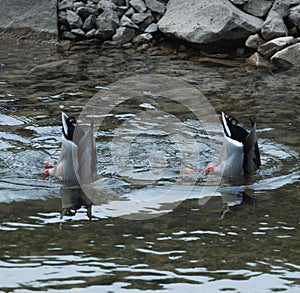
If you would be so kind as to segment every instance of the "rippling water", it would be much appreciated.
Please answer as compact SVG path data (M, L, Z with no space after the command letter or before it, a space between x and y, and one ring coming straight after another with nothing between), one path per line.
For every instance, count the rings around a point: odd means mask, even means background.
M158 49L133 55L129 51L80 48L65 52L53 44L34 44L21 40L17 43L8 38L0 48L0 173L0 218L1 276L0 289L4 292L29 292L35 290L53 292L70 289L74 292L269 292L298 292L300 288L299 177L300 129L299 68L272 74L246 67L243 60L235 60L229 67L212 60L190 57L184 54L174 55L172 50ZM203 168L210 162L222 139L219 125L205 126L188 111L172 101L166 104L150 95L146 84L143 98L130 100L111 112L105 107L92 115L96 119L104 119L96 134L99 173L104 177L87 186L67 185L55 179L47 180L43 178L43 160L48 159L55 161L59 157L61 130L60 114L62 110L77 117L95 94L106 96L106 90L130 77L140 78L144 74L152 76L160 74L172 80L176 78L188 85L183 91L194 87L208 99L218 114L223 111L236 116L245 127L249 126L249 115L255 110L257 117L258 136L263 166L249 180L241 182L218 182L204 174L180 175L183 168ZM72 211L61 218L61 211L71 206ZM130 86L126 91L134 93Z

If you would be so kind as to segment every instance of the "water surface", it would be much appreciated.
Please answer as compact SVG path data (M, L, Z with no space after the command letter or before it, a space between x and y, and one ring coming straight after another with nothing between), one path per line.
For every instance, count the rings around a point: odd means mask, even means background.
M246 67L243 60L235 60L230 66L204 61L198 56L188 57L184 54L175 55L172 50L155 49L134 54L116 49L105 50L91 47L63 51L54 44L34 44L21 40L4 39L0 51L0 149L0 202L1 291L6 292L29 292L35 290L53 292L70 289L74 292L215 292L298 292L300 285L299 151L300 87L299 68L273 73ZM221 142L221 130L216 128L214 137L209 137L199 121L173 103L163 110L149 100L136 100L125 104L115 112L108 113L105 126L96 133L99 172L103 177L94 184L94 188L101 191L99 202L91 207L90 199L74 184L68 185L58 180L43 180L44 159L56 160L59 156L61 132L60 115L62 110L77 117L93 96L118 81L143 74L162 74L170 78L177 78L198 89L210 102L218 114L222 111L235 116L245 127L249 127L249 114L256 111L259 142L263 166L247 182L223 183L213 192L202 190L207 177L203 174L191 179L194 187L186 197L175 198L183 187L177 182L183 167L180 140L189 159L183 162L188 167L203 168L211 161L212 144ZM66 215L61 219L61 210L73 204L83 205L75 215ZM189 138L196 142L197 154L183 143ZM177 192L162 200L160 196L176 184ZM171 128L176 137L162 131L163 123ZM133 168L124 175L129 162ZM146 111L153 114L141 116Z

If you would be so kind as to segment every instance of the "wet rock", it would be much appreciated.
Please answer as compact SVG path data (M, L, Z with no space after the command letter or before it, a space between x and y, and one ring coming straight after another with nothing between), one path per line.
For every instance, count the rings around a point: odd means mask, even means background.
M57 15L57 0L20 0L16 1L6 0L0 0L0 31L1 36L2 30L13 29L21 37L26 35L27 38L33 38L37 37L42 40L43 38L47 39L52 37L56 38L58 34Z
M97 30L94 28L90 30L86 33L86 37L89 38L94 38L95 34Z
M267 41L278 37L287 36L288 32L288 30L282 18L278 14L274 13L271 14L273 15L268 16L261 29L261 33L264 39Z
M268 14L268 16L271 16L272 14L276 14L283 18L287 17L289 13L289 0L275 0L275 1L271 9Z
M70 40L76 40L77 36L72 33L70 32L72 31L64 31L62 35L63 39Z
M111 38L115 32L115 31L119 26L119 20L118 16L116 12L110 9L106 9L103 13L98 16L96 20L96 26L98 29L95 33L95 37L105 40L107 40Z
M113 2L106 0L101 0L97 5L98 8L104 10L108 9L111 10L116 10L116 4L113 3Z
M298 5L294 7L289 10L289 14L288 18L291 23L293 23L300 31L300 5Z
M119 44L121 44L129 42L135 37L135 30L131 28L125 27L119 27L116 31L112 38L112 40Z
M247 37L251 34L258 32L264 22L258 18L245 13L238 9L230 2L223 0L217 0L208 2L205 0L188 0L184 1L178 0L169 0L167 7L167 11L158 23L160 30L164 33L193 43L204 44L211 43L222 40L229 40L242 39Z
M273 1L267 0L249 0L243 7L244 11L250 14L258 17L262 17L266 15L271 7L272 7Z
M67 21L70 26L71 29L75 28L79 28L81 27L83 23L82 20L79 15L78 15L74 12L70 10L67 10Z
M66 9L72 10L73 8L74 0L64 0L58 3L58 9L61 10L68 10Z
M139 26L134 23L130 18L125 15L123 15L120 20L120 26L133 28L138 29L139 29Z
M73 6L73 10L76 11L78 8L86 6L85 5L85 3L84 3L80 1L81 2L75 2Z
M147 8L146 7L145 3L141 0L130 0L129 2L130 4L136 11L141 13L146 11Z
M273 64L280 68L287 69L293 66L300 65L300 43L297 43L293 45L288 47L278 52L272 56L271 60Z
M165 11L165 9L166 9L164 4L156 0L145 0L145 3L146 5L152 12L157 13L160 15L163 15Z
M96 16L97 12L97 9L90 7L81 7L77 9L77 13L81 18L82 19L84 20L91 15L92 15Z
M148 18L152 18L150 19L153 20L153 17L151 13L137 13L133 14L131 18L134 23L139 24L143 22Z
M247 38L246 43L245 43L247 47L252 49L256 49L260 46L266 42L258 35L260 34L254 34L256 35L251 35Z
M229 0L235 5L242 5L248 2L248 0Z
M73 34L79 38L81 39L85 37L85 34L83 30L79 28L75 28L77 29L72 29L71 32Z
M260 46L259 45L258 51L263 57L268 59L277 52L292 44L295 44L297 41L298 40L291 36L287 36L289 37L280 37L272 40Z
M82 28L84 29L82 30L89 31L95 27L96 23L96 16L93 14L91 14L91 15L87 17L83 24Z
M151 42L153 40L153 36L151 34L147 33L142 33L144 34L141 34L135 37L132 41L132 43L136 45L140 45Z
M156 23L152 23L145 29L145 33L154 33L158 31L158 25Z
M132 8L129 8L125 13L126 16L131 17L135 12L136 11Z
M266 67L270 68L272 67L272 63L269 61L265 59L257 52L256 52L248 58L246 62L248 63L246 64L252 65L256 67Z

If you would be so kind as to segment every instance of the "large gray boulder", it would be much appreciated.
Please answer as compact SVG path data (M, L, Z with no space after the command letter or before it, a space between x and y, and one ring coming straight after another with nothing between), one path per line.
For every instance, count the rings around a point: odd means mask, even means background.
M189 42L200 44L208 44L220 41L221 40L239 40L247 38L249 35L254 34L259 31L263 23L261 19L250 15L243 12L237 8L230 2L226 0L216 0L212 1L202 0L169 0L166 13L161 19L158 24L160 30L164 33Z
M56 36L58 35L57 26L57 0L0 0L0 29L29 29L36 32L41 33L47 33Z

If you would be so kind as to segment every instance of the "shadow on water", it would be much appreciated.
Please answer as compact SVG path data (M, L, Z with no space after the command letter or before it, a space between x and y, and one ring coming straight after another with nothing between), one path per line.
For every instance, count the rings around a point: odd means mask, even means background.
M237 60L234 67L201 64L197 56L175 55L166 49L158 48L132 56L121 50L107 51L93 48L63 52L55 47L22 43L16 45L8 40L0 50L0 100L0 203L0 249L1 291L6 292L29 292L34 290L56 292L63 290L86 292L140 292L205 292L265 292L276 291L297 292L300 286L299 231L299 155L300 151L299 138L299 68L272 75L245 67L243 61ZM249 180L241 182L221 182L216 190L212 177L208 186L206 174L180 176L183 167L201 169L210 162L214 145L221 144L221 129L214 129L215 134L208 139L201 123L190 116L174 121L172 108L157 108L151 96L146 101L132 100L131 107L119 106L117 113L108 113L105 121L113 126L98 130L96 137L99 172L103 177L88 186L67 185L57 180L43 180L43 161L49 158L55 161L59 155L61 131L60 118L61 109L78 117L89 99L112 83L132 76L151 73L178 78L197 88L210 101L217 113L224 111L235 116L247 126L249 113L256 111L262 166ZM202 161L196 158L192 148L185 147L188 159L182 167L179 148L175 145L182 138L191 138L196 141ZM175 141L161 131L161 124L171 120L178 135ZM141 112L156 111L156 120L150 115L138 116ZM131 147L125 156L123 149L130 143ZM116 141L113 131L114 126L119 130ZM116 150L112 161L111 149ZM184 180L185 185L180 185L178 179ZM131 168L127 167L129 153ZM167 197L162 195L173 188Z

